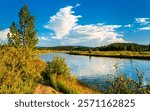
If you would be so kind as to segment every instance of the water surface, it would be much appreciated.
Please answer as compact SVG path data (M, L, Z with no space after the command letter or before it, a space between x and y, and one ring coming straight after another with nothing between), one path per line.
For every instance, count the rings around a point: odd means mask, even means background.
M123 73L128 76L138 81L138 79L136 75L136 70L134 69L138 69L141 73L143 70L144 74L144 84L150 82L150 61L146 60L127 59L114 58L104 57L93 57L78 55L72 55L61 53L45 53L47 54L42 54L41 53L40 58L45 61L50 61L52 60L54 56L60 56L66 59L67 64L68 64L71 69L72 74L76 76L78 79L79 80L87 84L88 85L93 86L98 88L102 82L108 80L113 79L116 75L116 70L114 66L116 64L118 68L118 72L121 73Z

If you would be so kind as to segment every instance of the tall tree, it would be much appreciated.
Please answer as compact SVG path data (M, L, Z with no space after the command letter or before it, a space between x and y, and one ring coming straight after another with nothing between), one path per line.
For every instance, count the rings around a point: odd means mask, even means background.
M28 47L35 47L38 41L38 38L37 40L36 35L37 31L34 30L35 23L35 19L34 16L31 16L29 11L27 5L23 5L25 6L20 10L19 16L20 20L20 30L19 30L21 35L23 46Z
M148 50L150 51L150 44L149 42Z
M9 32L7 36L8 38L8 45L15 46L16 47L20 47L21 45L21 39L20 34L18 30L17 25L13 22L11 26L10 27L10 34Z
M23 9L22 7L19 13L19 27L17 27L17 25L13 22L10 28L10 33L8 35L8 44L16 47L21 47L19 46L25 47L34 48L38 42L38 38L36 36L37 31L34 29L35 25L35 20L34 16L31 16L30 11L29 13L28 6L26 5L24 5Z

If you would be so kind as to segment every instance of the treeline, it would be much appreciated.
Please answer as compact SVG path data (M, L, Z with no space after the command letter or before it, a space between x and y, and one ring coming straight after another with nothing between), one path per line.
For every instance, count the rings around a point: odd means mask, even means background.
M135 51L139 52L144 51L150 51L150 44L148 45L141 45L133 43L113 43L115 44L111 44L106 46L97 47L93 48L94 47L79 46L64 46L48 47L38 47L39 50L54 50L63 51L61 50L66 51Z
M94 49L94 48L83 46L56 46L54 47L36 47L40 50L54 50L63 51L61 50L66 51L74 51L72 50L81 51L88 51L92 49Z
M93 50L106 51L139 51L137 52L146 51L150 51L150 44L148 45L141 45L133 43L113 43L115 44L111 44L107 46L98 47Z

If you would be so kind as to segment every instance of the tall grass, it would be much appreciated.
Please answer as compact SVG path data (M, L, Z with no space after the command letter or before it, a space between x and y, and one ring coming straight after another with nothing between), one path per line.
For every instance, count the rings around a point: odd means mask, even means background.
M138 80L139 81L134 80L129 77L125 76L124 72L123 74L119 74L117 68L117 66L115 66L116 70L117 77L114 80L110 81L109 80L109 85L110 85L108 90L106 90L103 92L110 94L145 94L150 93L150 87L149 85L145 86L143 84L143 79L144 73L139 71L136 68L136 73Z

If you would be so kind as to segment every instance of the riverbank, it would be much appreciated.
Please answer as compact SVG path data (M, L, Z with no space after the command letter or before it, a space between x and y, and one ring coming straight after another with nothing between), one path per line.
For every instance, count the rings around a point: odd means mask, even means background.
M61 50L63 51L57 50L35 50L35 54L39 54L48 53L56 52L65 53L69 53L71 51L67 51Z
M121 58L126 58L139 59L146 60L150 60L150 52L139 52L125 51L70 51L72 52L67 52L67 54L78 55L93 56L102 57L106 57Z
M67 78L63 76L59 77L57 81L54 82L58 82L59 80L59 83L57 84L59 88L60 89L53 87L55 86L49 85L49 83L48 82L44 82L37 84L37 85L35 89L33 94L100 94L100 91L96 91L94 88L87 86L79 81L78 80L75 82L70 79Z
M70 77L62 76L58 76L55 82L56 82L57 86L57 87L59 90L60 91L66 94L100 94L100 91L98 91L95 89L86 85L79 81L75 78L73 77L74 78Z
M64 58L60 57L56 57L58 56L54 57L52 61L48 62L47 63L46 67L42 74L43 80L48 83L48 85L57 91L62 93L65 94L90 94L101 93L95 89L84 84L79 81L78 81L76 77L72 75L71 70L68 66L67 63L66 63Z

